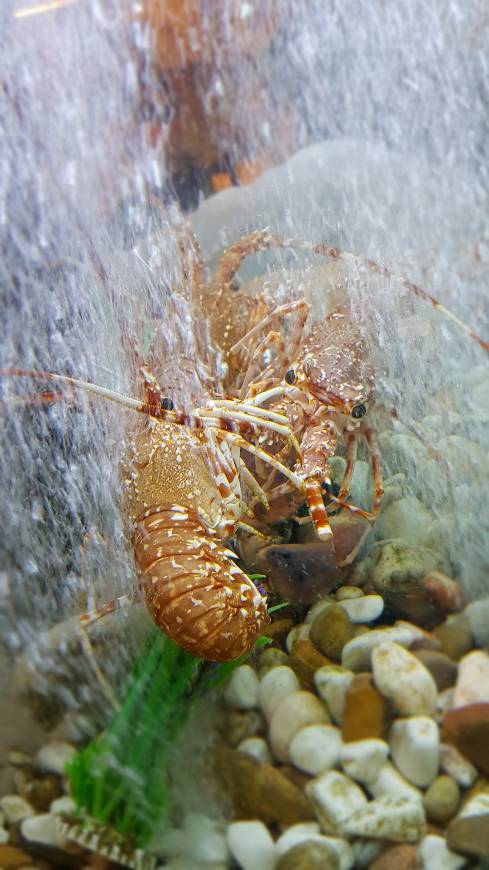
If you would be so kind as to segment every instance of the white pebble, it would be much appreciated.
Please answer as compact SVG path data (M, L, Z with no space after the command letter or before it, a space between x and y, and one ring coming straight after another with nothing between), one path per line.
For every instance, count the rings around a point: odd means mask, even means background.
M333 720L337 724L341 724L344 712L347 692L354 675L352 671L333 665L325 665L318 669L314 675L314 680L318 693L326 703L329 711Z
M280 857L299 843L313 839L320 835L320 829L319 824L312 822L307 823L298 823L291 826L279 837L275 843L275 851L277 856Z
M463 613L467 618L472 636L476 645L480 647L489 646L489 597L474 601L468 604Z
M66 766L76 755L76 750L74 746L65 742L52 742L43 746L36 755L36 764L41 770L60 775L64 775Z
M0 799L0 807L7 823L10 824L15 824L29 817L35 816L36 812L30 803L23 798L17 795L6 795Z
M402 797L411 800L417 800L422 803L422 793L414 786L406 780L390 762L386 762L381 768L377 777L365 784L368 790L374 798L383 796Z
M346 585L337 589L336 594L335 592L337 602L354 599L361 597L364 595L363 589L357 586L350 586Z
M275 846L272 838L268 830L261 821L238 821L230 824L227 829L227 841L231 852L233 856L243 870L273 870L276 862Z
M393 761L401 773L411 782L415 785L424 788L430 785L437 775L439 766L439 732L437 724L433 719L422 716L414 716L407 719L398 719L392 725L389 736L389 742Z
M385 741L374 738L368 738L366 739L344 743L341 750L340 761L344 771L348 776L357 781L364 783L368 783L376 778L385 762L389 752L389 747Z
M374 629L355 637L344 646L342 653L342 666L356 672L371 671L371 656L374 649L381 644L388 641L394 642L404 647L409 647L416 636L412 629L405 624L401 626L394 626L386 628Z
M419 801L413 801L400 797L383 796L372 801L355 811L341 826L343 833L352 836L364 836L396 842L416 842L424 830L425 820L423 809Z
M328 725L311 725L303 728L294 736L289 747L289 755L292 762L297 768L309 774L316 775L332 768L338 764L342 745L341 733L339 729Z
M354 868L368 868L378 855L381 850L383 845L381 842L369 839L357 838L352 842L352 846L354 857Z
M236 668L233 672L224 692L224 697L226 701L230 706L234 706L241 710L249 710L258 706L259 681L254 669L246 663Z
M310 692L304 691L297 691L284 698L274 712L270 721L269 738L271 749L277 759L286 762L290 760L289 751L290 743L297 732L307 725L328 724L329 718L324 705L317 697ZM278 670L277 667L271 674Z
M475 650L464 656L460 661L458 667L458 676L454 691L453 702L454 707L464 706L469 704L489 702L489 655L481 650Z
M338 603L347 613L352 623L370 623L380 616L384 608L384 602L382 596L375 594L365 595L361 597L339 600Z
M260 683L259 690L259 701L262 711L269 722L275 710L285 697L300 690L300 683L294 671L289 666L277 666L265 674Z
M67 796L63 796L52 801L52 802L49 808L49 812L56 815L63 814L69 815L76 813L76 806L75 802L71 797Z
M184 823L185 850L190 862L200 862L205 866L220 864L226 865L229 858L229 852L226 837L218 821L202 813L190 813L186 817Z
M415 656L397 643L391 642L384 642L374 649L372 653L372 663L374 683L383 696L390 700L399 714L406 716L427 715L434 715L436 709L437 693L437 687L430 673Z
M9 841L10 836L8 831L4 828L0 826L0 844L7 844Z
M48 846L63 848L68 840L59 832L57 823L56 816L51 814L40 814L23 820L20 827L22 835L27 841L39 843Z
M360 787L343 774L336 771L329 771L306 784L305 791L314 806L317 817L325 833L334 835L340 832L342 822L351 816L353 812L367 804L367 799Z
M304 623L294 627L288 634L286 640L286 648L288 653L291 653L294 645L298 640L308 639L312 625Z
M267 743L265 739L261 737L250 737L245 739L237 746L237 750L254 758L261 763L269 764L273 764L273 759Z
M442 744L440 746L440 764L441 770L453 778L462 788L469 788L474 782L478 774L476 767L467 759L462 755L456 747L450 744Z
M418 852L423 864L423 870L458 870L464 866L467 862L467 858L457 854L448 848L444 837L430 834L424 837L421 841L418 847Z

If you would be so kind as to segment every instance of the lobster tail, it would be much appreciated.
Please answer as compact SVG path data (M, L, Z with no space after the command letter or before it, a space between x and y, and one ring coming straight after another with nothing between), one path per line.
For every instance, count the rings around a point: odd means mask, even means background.
M136 520L134 535L134 550L143 594L152 619L163 630L181 647L198 657L213 661L230 661L250 650L269 620L264 599L250 579L232 559L232 551L224 547L219 537L203 525L195 510L177 505L165 505L149 509Z

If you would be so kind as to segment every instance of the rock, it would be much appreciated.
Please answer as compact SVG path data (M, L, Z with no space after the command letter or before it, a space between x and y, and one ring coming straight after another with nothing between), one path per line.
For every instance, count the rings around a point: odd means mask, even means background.
M439 692L437 700L436 711L436 718L439 723L442 721L444 716L453 706L454 688L450 688Z
M230 856L224 832L219 822L202 813L192 813L187 814L184 820L184 832L185 852L191 865L198 862L204 867L226 867Z
M10 825L14 825L29 817L35 816L36 812L33 806L23 798L17 795L6 795L0 799L0 808L4 816L6 822Z
M282 645L293 627L294 627L294 622L292 619L283 617L274 619L267 627L266 631L267 635L275 644Z
M363 589L357 586L352 586L346 585L338 588L335 593L337 602L354 599L361 597L364 595Z
M8 843L10 838L9 832L4 828L0 826L0 845L3 845Z
M243 870L274 870L276 859L274 842L268 830L261 821L239 821L230 824L227 829L227 843L234 858Z
M324 704L312 693L304 691L297 691L284 698L276 708L270 720L269 733L269 740L272 751L277 759L284 762L289 761L289 746L296 733L307 725L328 724L329 718Z
M464 614L467 620L470 631L475 645L482 647L489 646L489 597L469 603L465 609Z
M351 778L362 783L367 783L377 778L378 775L389 754L389 747L385 741L372 738L343 744L341 748L340 761L344 772Z
M458 661L468 652L472 649L473 644L469 621L464 612L447 616L444 622L435 629L434 633L440 642L441 650L453 660Z
M399 771L413 784L423 788L429 786L437 775L439 764L439 733L437 725L432 719L422 716L414 716L407 719L397 719L392 725L389 737L389 741L392 758Z
M269 764L273 764L273 759L267 743L265 739L261 737L251 737L245 739L236 747L238 752L242 752L262 763Z
M265 728L265 723L262 714L255 710L242 712L232 709L225 709L223 714L222 725L222 732L227 742L234 747L247 738L264 732Z
M464 602L463 595L460 585L454 580L446 575L438 571L432 571L423 578L423 586L429 600L442 612L456 612L461 610Z
M295 642L291 653L289 657L289 665L295 672L303 688L311 691L314 687L314 675L317 670L326 665L330 664L327 658L321 654L309 639L303 639Z
M352 623L370 623L380 616L384 608L384 602L381 596L373 594L354 598L345 599L341 600L339 604L347 613Z
M455 687L453 702L453 707L461 707L469 704L485 702L489 702L489 655L481 650L475 650L462 657L459 663L458 672L458 678Z
M72 815L76 814L76 805L74 800L69 796L64 796L54 800L49 808L50 813L55 815L64 814L68 815Z
M4 870L21 870L33 867L32 862L32 858L25 852L15 847L8 845L0 844L0 867Z
M404 647L410 647L416 636L415 627L404 623L390 627L375 629L356 637L345 645L342 654L342 666L356 672L371 670L371 656L374 649L381 644L387 641L392 641Z
M483 855L489 853L489 792L481 792L468 800L457 817L450 822L446 831L446 839L449 848L456 852L459 851L471 855Z
M273 647L265 649L261 654L258 660L258 668L259 678L263 679L264 675L275 667L280 666L286 666L288 662L288 655L283 650Z
M444 837L430 834L423 838L418 847L418 851L422 861L423 870L458 870L466 865L467 861L465 857L456 854L448 848Z
M277 857L280 857L296 845L307 840L313 839L320 835L320 828L318 823L314 822L297 824L290 827L282 834L275 843L275 852Z
M402 539L408 544L420 544L427 547L432 543L432 516L425 506L414 496L407 494L391 502L382 513L376 525L376 530L380 540L386 541L392 539ZM404 490L408 489L405 484Z
M374 798L383 796L404 797L409 800L415 800L422 801L422 795L420 791L405 779L390 762L386 762L381 768L377 777L365 784L367 788Z
M46 812L53 800L62 795L63 791L60 777L53 774L47 774L38 778L27 778L17 782L17 787L20 794L24 798L39 812Z
M44 845L45 846L63 849L67 842L65 838L59 831L55 815L49 814L40 814L23 820L20 825L22 836L26 841Z
M369 870L422 870L422 863L415 846L405 843L388 846L371 864Z
M340 661L343 648L355 635L355 629L344 608L336 604L332 604L317 615L311 626L310 639L315 645L326 657L335 661Z
M273 544L261 549L257 561L258 568L263 571L275 593L284 600L300 604L311 604L335 587L346 572L338 567L338 560L329 543L316 540L311 542L282 544ZM346 537L350 539L355 532L354 526L351 532L346 529ZM343 544L336 533L334 539L338 554L337 544ZM350 551L346 549L345 555ZM349 546L349 541L344 542Z
M236 668L232 673L224 692L224 697L226 701L230 706L234 706L241 710L249 710L258 706L259 681L254 669L246 663Z
M270 671L262 678L259 688L259 703L267 720L270 720L275 710L284 699L289 695L300 690L300 683L294 671L287 666L277 666Z
M443 771L450 776L463 788L468 788L473 784L477 777L477 770L472 763L462 755L456 747L449 744L440 743L440 766Z
M286 826L305 821L314 821L314 813L310 802L300 789L294 785L277 769L269 765L260 763L244 754L225 747L220 747L214 754L214 768L218 778L224 788L227 799L231 799L234 807L234 814L237 819L259 819L266 825L277 823Z
M476 703L448 711L443 718L442 727L442 737L443 741L454 744L460 752L480 770L489 776L489 703Z
M428 819L434 822L444 823L451 819L457 810L460 800L460 790L456 781L452 778L446 775L440 775L431 784L425 794L423 801L426 814Z
M338 764L342 745L341 733L338 728L328 725L311 725L303 728L294 736L289 747L289 755L293 764L301 770L312 775L316 775L330 769Z
M352 742L369 738L382 739L387 731L389 720L389 705L375 687L370 674L357 674L353 678L347 691L342 726L342 737L344 742Z
M436 684L438 691L441 691L454 685L457 677L457 664L445 654L434 650L418 649L413 653L418 659L431 674Z
M367 804L353 812L340 827L343 834L354 836L365 836L397 842L416 842L423 833L425 824L423 809L420 802L401 797L382 796L371 801Z
M315 807L317 817L325 834L337 835L340 831L342 823L351 816L354 811L363 808L367 803L366 797L362 790L353 781L343 774L336 771L328 771L310 782L305 789L307 795Z
M357 838L351 842L354 858L354 868L370 868L371 863L377 858L382 848L382 843L377 841L366 838Z
M286 640L286 648L289 655L292 651L294 646L297 641L309 638L311 626L307 623L304 623L294 626L288 634Z
M395 642L385 642L373 650L372 655L373 678L376 686L383 696L390 700L399 714L406 716L429 716L434 715L436 709L437 691L436 685L429 671L416 659L414 655Z
M333 720L337 724L341 724L343 718L346 700L347 691L353 677L353 672L345 669L337 665L326 665L317 670L314 676L314 682L317 690L320 696L326 703L329 711Z
M308 625L312 625L318 615L324 610L331 605L334 601L332 597L328 595L323 597L312 606L309 610L303 622Z
M41 770L62 776L64 776L66 765L73 760L77 753L74 746L65 742L52 742L43 746L39 751L36 757L36 764Z
M276 866L276 870L340 870L340 859L337 853L326 838L316 839L299 843L281 857Z

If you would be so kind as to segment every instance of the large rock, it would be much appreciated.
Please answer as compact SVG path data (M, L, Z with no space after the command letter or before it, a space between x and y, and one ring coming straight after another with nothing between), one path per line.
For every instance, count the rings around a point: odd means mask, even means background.
M383 696L389 699L399 714L403 716L431 716L435 714L437 697L437 687L430 673L415 656L399 644L391 642L385 642L373 650L372 656L373 678L376 686Z

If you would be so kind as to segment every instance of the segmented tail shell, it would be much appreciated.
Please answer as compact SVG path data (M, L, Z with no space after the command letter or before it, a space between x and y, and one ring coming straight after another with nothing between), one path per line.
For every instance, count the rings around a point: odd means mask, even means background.
M219 537L202 524L195 510L177 505L165 505L147 510L135 523L134 542L135 559L140 573L141 586L152 620L179 645L196 656L213 661L230 661L250 650L269 620L264 599L247 575L233 561L231 551L224 547Z

